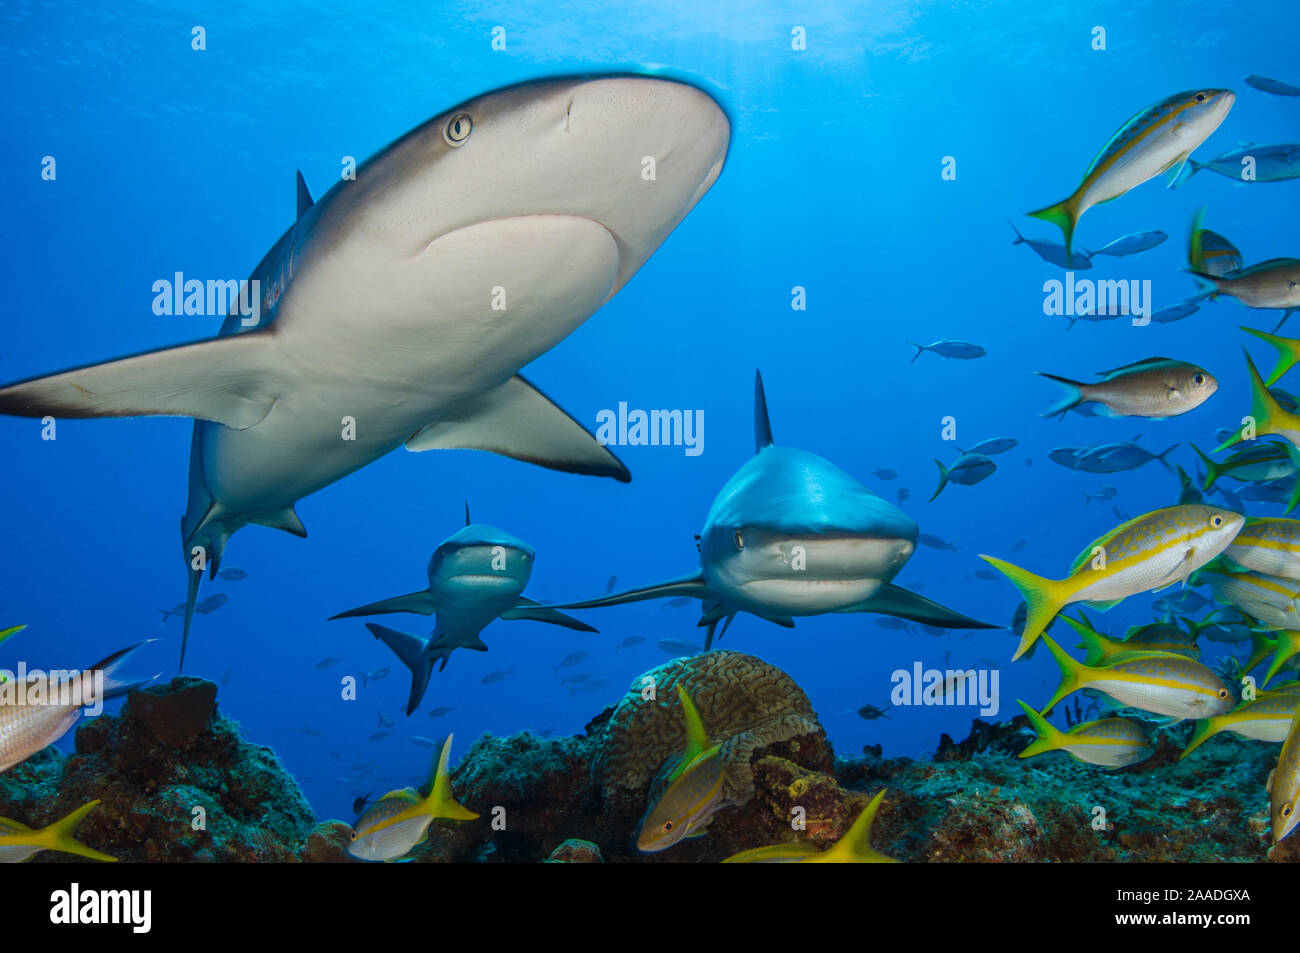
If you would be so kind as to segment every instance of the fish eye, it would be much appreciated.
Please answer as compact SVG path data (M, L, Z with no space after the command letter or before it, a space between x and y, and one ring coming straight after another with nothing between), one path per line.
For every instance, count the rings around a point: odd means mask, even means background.
M1201 386L1205 384L1205 375L1199 372L1194 375L1193 379L1193 383L1197 386Z
M733 532L733 540L735 545L738 550L743 550L744 546L744 538L741 530L738 529Z
M1195 97L1195 102L1202 103L1206 101L1207 97L1206 93L1202 92L1198 92Z
M1290 816L1293 810L1291 805L1285 805L1282 810L1282 817L1286 818Z
M1228 697L1228 693L1225 689L1221 689L1219 693L1219 698L1224 699Z
M1222 516L1216 515L1211 518L1211 525L1216 528L1221 527L1224 522Z
M674 824L670 821L666 821L662 828L665 833L672 831Z
M447 123L443 131L443 136L448 145L459 148L468 138L472 129L472 119L467 113L459 113L452 117Z

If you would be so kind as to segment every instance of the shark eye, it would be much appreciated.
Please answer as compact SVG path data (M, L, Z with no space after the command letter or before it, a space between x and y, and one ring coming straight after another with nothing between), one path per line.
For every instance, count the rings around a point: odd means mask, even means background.
M738 550L743 550L744 546L744 538L741 530L738 529L733 532L733 542Z
M468 138L472 129L472 119L467 113L459 113L449 120L443 130L443 136L448 145L459 148Z

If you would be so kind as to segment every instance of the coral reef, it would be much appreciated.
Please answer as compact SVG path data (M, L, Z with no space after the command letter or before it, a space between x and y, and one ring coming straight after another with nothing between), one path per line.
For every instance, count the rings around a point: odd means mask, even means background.
M435 820L411 858L417 862L710 863L751 848L788 841L829 847L843 835L875 792L888 789L871 834L875 849L908 862L1300 861L1300 836L1272 846L1264 783L1277 758L1278 745L1216 735L1183 761L1176 760L1192 728L1186 723L1154 729L1156 753L1146 762L1113 772L1078 762L1059 752L1023 760L1016 756L1034 736L1024 716L993 724L977 720L961 742L944 735L932 759L885 758L879 746L867 746L859 757L835 758L806 696L786 674L742 652L716 652L668 663L647 673L655 679L656 699L641 700L641 678L623 699L594 718L582 736L543 739L527 732L477 738L451 776L455 797L481 817L461 824ZM78 829L81 841L124 860L346 862L351 828L340 820L318 821L272 751L246 742L216 707L216 686L197 679L176 679L168 686L132 693L119 716L103 716L78 728L75 754L65 758L51 747L0 777L0 814L39 828L95 797L103 802ZM657 779L679 753L685 736L674 684L681 680L697 702L711 740L725 748L733 805L716 813L706 835L655 854L638 853L633 840ZM44 853L34 862L64 862L67 855Z
M293 780L270 749L243 742L235 723L218 715L215 708L216 685L199 679L177 678L168 685L130 694L119 716L104 715L78 726L75 753L65 758L52 747L0 776L0 815L41 827L94 798L102 802L82 823L77 835L84 843L124 861L295 861L303 858L316 818ZM46 851L32 862L65 862L76 858ZM312 859L322 859L327 852L317 845Z

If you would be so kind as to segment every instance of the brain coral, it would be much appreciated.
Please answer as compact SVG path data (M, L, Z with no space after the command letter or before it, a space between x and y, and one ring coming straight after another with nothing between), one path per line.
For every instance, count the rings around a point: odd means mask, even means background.
M673 660L636 678L605 726L594 765L595 776L606 799L616 795L618 789L645 791L667 763L681 753L685 743L684 721L675 686L680 680L698 708L711 744L721 744L726 771L722 798L736 804L746 804L754 794L752 755L758 749L810 735L810 746L825 754L824 736L809 699L789 675L755 657L735 651L715 651ZM646 677L654 679L655 699L641 699Z

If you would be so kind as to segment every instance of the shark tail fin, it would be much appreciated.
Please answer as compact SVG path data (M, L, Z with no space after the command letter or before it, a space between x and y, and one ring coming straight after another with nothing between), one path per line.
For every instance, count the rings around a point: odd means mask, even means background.
M38 831L32 832L31 843L44 849L64 852L88 859L105 862L116 862L117 858L90 848L78 841L75 836L76 829L82 820L101 803L96 799L89 802L58 821Z
M755 385L755 403L754 414L756 453L773 444L773 440L763 382L760 372L756 370Z
M1048 207L1027 214L1031 217L1042 219L1058 226L1062 232L1068 261L1072 262L1073 258L1072 249L1072 242L1077 220L1073 196Z
M434 659L427 651L428 643L421 638L373 623L366 623L366 627L374 637L385 644L411 672L412 680L406 713L409 717L418 707L425 693L432 670Z
M1039 576L1008 562L981 553L979 557L1004 574L1020 592L1026 603L1027 609L1026 621L1019 645L1013 657L1013 661L1019 658L1029 650L1055 616L1068 602L1069 592L1066 586L1066 580L1054 580Z
M1081 382L1067 378L1043 372L1036 372L1041 376L1063 385L1067 390L1067 394L1040 416L1047 417L1063 414L1074 407L1085 401L1083 389L1086 385Z
M934 501L948 484L949 480L949 471L940 460L936 459L934 460L939 470L939 482L935 490L930 499L931 502Z
M430 793L423 803L424 812L433 817L462 821L476 819L479 815L467 809L455 800L451 788L448 766L449 754L453 736L449 734L443 744L436 766Z
M1265 386L1272 386L1300 361L1300 339L1291 339L1244 327L1240 330L1242 330L1255 336L1274 347L1278 354L1277 362L1265 382Z
M1179 755L1178 760L1183 760L1194 750L1210 738L1222 730L1222 721L1220 717L1215 716L1210 718L1200 719L1195 722L1195 726L1186 746Z
M188 568L187 589L183 622L182 643L178 665L178 672L183 671L184 663L198 595L203 573L202 569Z
M1018 754L1018 758L1025 759L1048 752L1061 749L1064 733L1049 723L1044 716L1018 698L1017 702L1028 718L1037 738Z
M871 829L886 792L883 788L877 793L840 840L821 856L822 861L830 863L894 863L895 861L873 849L870 844Z

